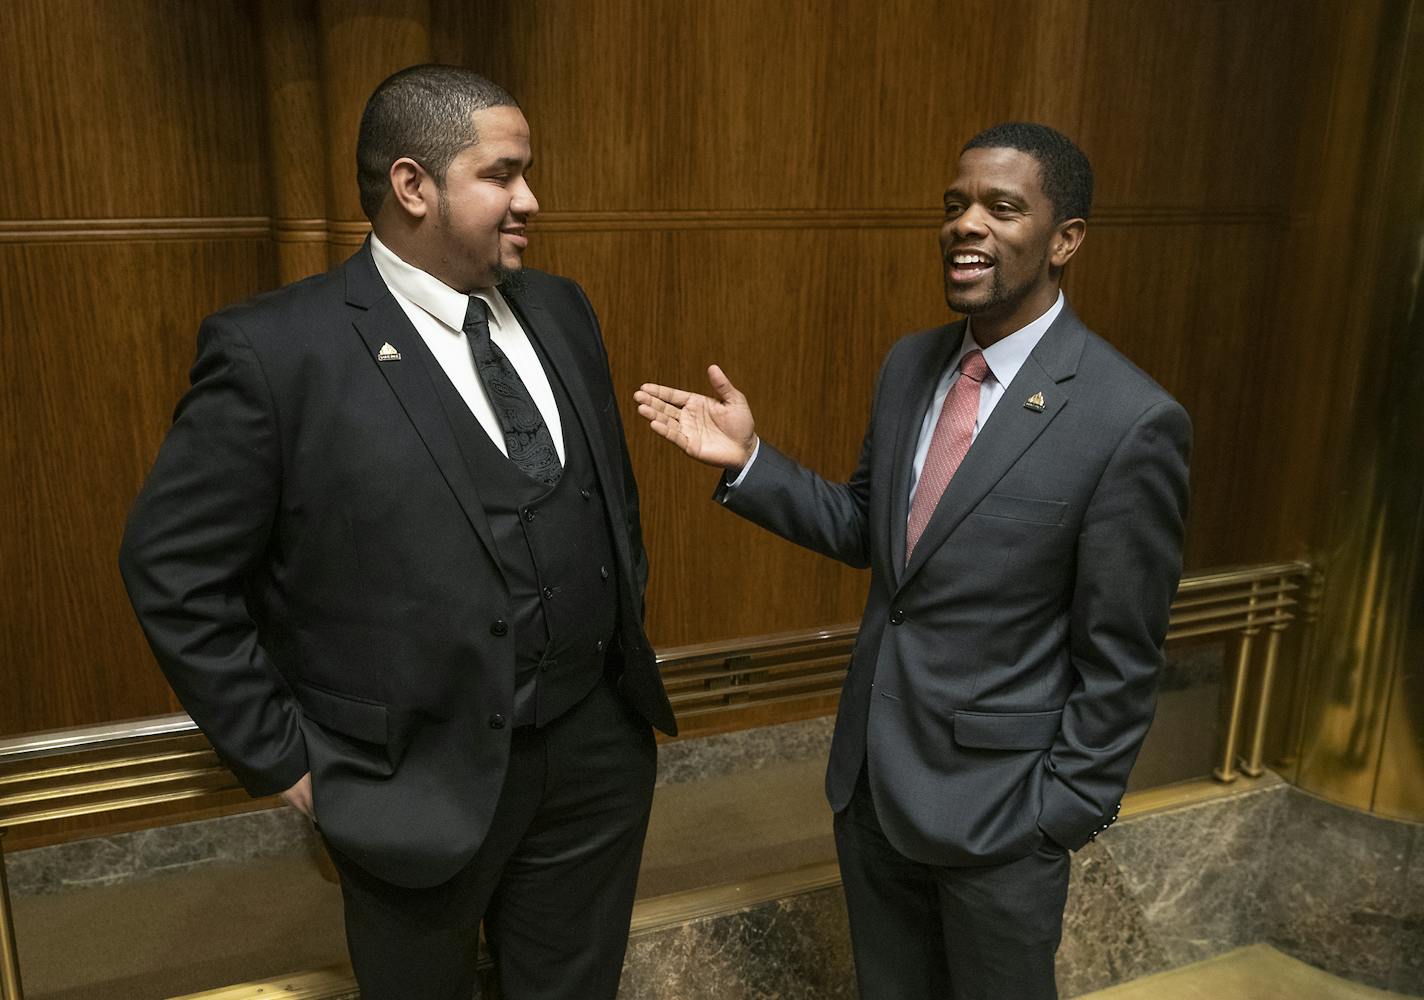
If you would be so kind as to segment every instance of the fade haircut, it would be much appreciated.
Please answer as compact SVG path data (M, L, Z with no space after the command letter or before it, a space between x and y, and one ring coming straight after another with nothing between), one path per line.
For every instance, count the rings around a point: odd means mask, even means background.
M361 118L356 148L357 178L363 212L373 222L390 188L389 169L396 160L408 156L426 170L443 192L447 170L452 160L463 150L479 142L471 117L475 112L498 106L519 107L511 95L499 85L463 67L426 63L400 70L379 84L367 102Z
M1007 122L992 126L970 139L961 150L961 154L975 148L1011 148L1032 156L1039 164L1043 190L1053 206L1055 224L1071 218L1088 219L1093 195L1093 173L1087 157L1069 138L1052 128L1042 124L1026 122Z

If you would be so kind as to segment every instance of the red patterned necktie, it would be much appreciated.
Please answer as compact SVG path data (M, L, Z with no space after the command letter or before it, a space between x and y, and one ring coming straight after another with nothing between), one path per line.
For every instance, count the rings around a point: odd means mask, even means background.
M955 381L943 403L923 466L907 523L906 544L906 563L924 531L943 493L971 445L979 408L981 383L989 371L981 350L975 349L963 355L958 366L960 375Z

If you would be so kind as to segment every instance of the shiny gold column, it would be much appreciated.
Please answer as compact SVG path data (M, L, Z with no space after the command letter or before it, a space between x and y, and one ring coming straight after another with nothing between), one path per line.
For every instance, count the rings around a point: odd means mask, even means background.
M1377 41L1376 89L1368 107L1372 157L1352 233L1349 276L1336 292L1353 297L1357 308L1341 335L1363 338L1360 367L1350 394L1345 372L1320 370L1321 400L1334 401L1351 430L1351 442L1331 504L1334 518L1323 563L1326 581L1305 702L1297 781L1302 788L1337 802L1396 818L1424 821L1424 238L1424 1L1399 0Z
M3 851L4 830L0 828L0 1000L23 1000L23 991L21 982L17 949Z
M427 0L321 0L319 7L322 55L322 89L326 123L327 207L329 260L333 265L347 258L364 239L370 227L360 207L355 165L355 149L361 113L372 90L389 74L407 66L431 61L430 10Z

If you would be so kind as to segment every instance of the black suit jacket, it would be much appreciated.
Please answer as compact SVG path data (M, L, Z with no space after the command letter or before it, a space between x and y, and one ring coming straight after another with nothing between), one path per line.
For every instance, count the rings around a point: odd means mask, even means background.
M315 808L324 834L338 849L387 881L410 886L433 885L451 876L477 851L488 829L508 761L515 664L508 589L480 499L480 473L466 464L432 382L445 377L382 280L366 246L340 268L221 311L203 322L189 389L128 521L120 562L128 592L156 656L189 713L253 795L284 791L310 770ZM624 695L651 723L670 733L676 728L641 621L646 571L637 495L598 323L580 287L566 279L527 269L523 290L506 295L528 333L544 350L588 437L619 563L619 632L612 654Z
M1162 388L1086 328L1066 305L1000 399L944 493L907 565L904 556L913 456L938 377L963 339L963 322L908 336L897 343L883 365L858 468L847 483L829 483L765 444L742 484L718 494L727 507L802 545L873 572L865 613L840 704L827 781L832 808L844 809L866 761L878 816L889 839L909 858L940 865L980 865L1022 858L1048 837L1074 850L1114 817L1130 770L1152 718L1170 604L1179 579L1191 428L1186 413Z

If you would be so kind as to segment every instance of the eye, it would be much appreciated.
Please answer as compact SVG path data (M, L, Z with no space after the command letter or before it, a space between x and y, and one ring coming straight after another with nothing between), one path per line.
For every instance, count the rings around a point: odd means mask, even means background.
M944 205L945 215L951 217L958 215L963 211L963 207L962 203L955 201L946 201Z

